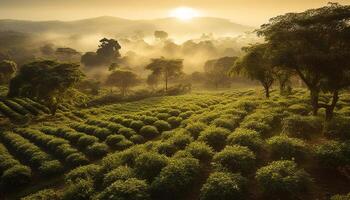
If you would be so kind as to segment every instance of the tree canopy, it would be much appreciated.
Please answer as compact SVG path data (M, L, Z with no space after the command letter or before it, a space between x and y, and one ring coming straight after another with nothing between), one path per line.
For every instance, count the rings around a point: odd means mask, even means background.
M17 74L10 82L8 97L15 97L22 96L36 99L42 101L48 105L52 113L55 114L58 104L63 101L64 95L66 91L72 87L82 79L84 75L80 70L78 64L68 63L59 63L55 61L46 60L44 61L37 61L26 64L22 66Z
M125 70L116 70L110 74L106 82L107 85L111 86L115 86L119 88L121 92L122 96L124 96L129 92L129 88L137 85L138 83L139 85L139 80L136 74L131 71Z
M269 23L261 26L257 33L265 38L270 47L270 53L272 56L275 64L295 71L307 86L310 91L311 101L313 108L313 112L315 115L320 107L325 107L329 116L331 116L335 105L338 99L338 94L340 90L350 86L350 80L349 76L350 72L350 6L345 6L335 3L330 3L326 6L315 9L311 9L301 13L290 13L272 18ZM322 90L333 93L332 101L330 105L318 103L319 94Z
M168 88L168 83L169 79L178 77L182 75L183 73L183 60L181 59L168 59L161 57L163 58L158 58L152 59L150 64L148 64L145 68L148 70L152 71L152 76L157 76L163 79L164 80L165 88L166 92Z
M221 85L225 86L229 85L232 80L232 79L229 74L230 69L233 67L237 59L237 57L223 57L221 58L207 61L204 66L204 70L208 79L209 83L214 85L216 89L217 88Z
M17 64L15 62L8 60L4 60L0 62L0 84L5 84L9 82L9 81L16 72L17 70Z

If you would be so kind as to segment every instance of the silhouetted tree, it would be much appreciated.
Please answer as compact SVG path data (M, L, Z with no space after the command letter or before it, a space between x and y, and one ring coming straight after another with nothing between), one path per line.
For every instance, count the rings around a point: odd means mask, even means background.
M154 34L155 38L164 41L162 40L166 40L168 37L168 33L164 31L155 31Z
M168 89L168 85L169 79L178 77L182 75L183 73L183 60L181 59L168 59L161 57L163 58L160 58L152 59L151 63L146 66L146 69L152 71L152 74L161 78L163 78L165 86L165 90L167 91Z
M17 64L15 62L7 60L4 60L0 62L0 84L7 84L14 74L16 73L17 69Z
M339 97L339 91L349 86L350 82L349 73L350 75L350 27L349 23L350 17L350 6L345 6L335 3L330 3L329 5L321 8L308 10L301 13L290 13L270 19L270 23L262 25L258 32L259 35L264 36L266 41L269 43L271 53L277 65L293 70L303 81L310 91L311 103L313 110L313 114L316 115L319 108L322 107L326 108L327 119L332 117L334 108ZM330 104L319 103L319 94L322 90L332 93L332 100Z
M131 71L121 70L116 70L110 74L106 82L107 85L111 86L115 86L119 88L122 95L123 96L125 96L127 94L130 87L133 87L139 84L139 80L136 74Z
M60 63L53 61L46 60L44 61L38 61L29 63L22 66L16 76L12 80L11 78L8 96L11 97L15 97L22 96L32 98L41 101L48 106L52 114L54 115L56 111L59 104L66 98L65 93L83 78L83 73L79 70L79 65L70 63Z
M264 88L265 92L265 95L268 99L270 96L270 89L275 80L275 71L270 59L266 55L267 44L255 44L257 45L252 45L248 47L244 47L243 50L247 53L237 61L234 67L231 71L231 74L237 73L242 74L253 80L259 81Z
M62 62L70 62L79 61L79 59L81 55L78 51L72 48L66 47L62 48L57 48L55 52L55 54L58 60Z
M224 86L228 86L232 80L229 74L230 69L234 66L235 62L237 59L237 57L223 57L218 59L212 60L210 60L205 63L204 70L207 77L208 82L214 85L216 89L221 85Z

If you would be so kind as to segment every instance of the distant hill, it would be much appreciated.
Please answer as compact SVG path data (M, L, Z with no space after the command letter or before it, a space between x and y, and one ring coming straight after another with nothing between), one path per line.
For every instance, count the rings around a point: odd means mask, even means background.
M107 17L101 17L72 21L31 21L6 19L0 20L0 31L14 31L30 33L43 33L66 34L72 35L77 34L81 35L90 34L101 34L117 36L126 36L140 31L147 35L153 34L154 30L163 30L175 35L183 36L198 35L204 33L211 33L219 35L225 34L226 35L239 35L254 29L253 27L246 26L234 23L226 19L206 17L199 17L186 22L174 18L170 18L147 20L132 20L105 16Z

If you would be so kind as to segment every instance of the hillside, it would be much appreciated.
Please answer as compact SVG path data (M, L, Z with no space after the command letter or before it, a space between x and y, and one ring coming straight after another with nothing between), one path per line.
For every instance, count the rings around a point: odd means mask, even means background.
M102 34L120 36L131 34L140 31L144 32L147 35L153 34L154 30L163 30L175 35L200 35L203 33L226 34L239 35L252 30L255 28L234 23L226 19L218 18L202 17L196 18L188 22L180 21L174 18L168 18L148 20L132 20L106 16L104 17L93 18L74 21L36 21L16 20L6 19L0 20L0 31L8 31L8 30L21 32L34 33L74 34Z

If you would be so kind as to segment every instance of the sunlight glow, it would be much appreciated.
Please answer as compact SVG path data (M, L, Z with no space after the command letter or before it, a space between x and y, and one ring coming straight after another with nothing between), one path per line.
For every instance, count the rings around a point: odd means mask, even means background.
M196 10L192 8L188 7L179 7L171 11L170 16L182 20L186 21L190 20L195 17L197 17L199 16L199 12Z

